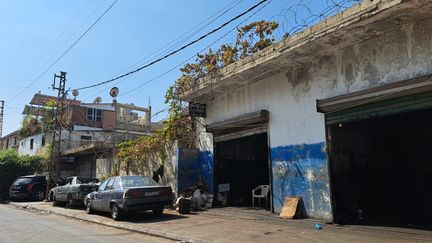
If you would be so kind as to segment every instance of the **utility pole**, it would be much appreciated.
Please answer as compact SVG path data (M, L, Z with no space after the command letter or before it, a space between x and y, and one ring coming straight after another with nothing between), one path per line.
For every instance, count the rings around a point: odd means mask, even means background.
M3 121L4 111L4 101L0 101L0 139L2 136Z
M58 178L58 171L59 159L61 152L61 137L63 126L63 120L65 116L65 105L66 93L65 89L66 79L66 72L61 71L59 75L55 74L52 86L53 90L58 90L58 93L54 111L54 118L53 131L51 150L50 160L48 166L48 181L46 191L46 197L48 197L50 189L56 185ZM56 79L59 79L58 83L56 84Z

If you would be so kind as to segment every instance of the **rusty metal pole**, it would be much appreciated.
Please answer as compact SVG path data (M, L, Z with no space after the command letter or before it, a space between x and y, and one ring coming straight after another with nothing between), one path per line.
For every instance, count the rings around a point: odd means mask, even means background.
M58 90L58 93L54 111L53 134L52 139L50 159L48 166L48 180L46 190L46 199L49 195L49 190L54 187L57 182L58 178L58 171L59 159L61 152L61 136L63 127L62 123L64 118L66 94L65 88L66 80L66 72L61 71L59 75L55 74L52 86L53 90ZM58 86L56 86L56 79L59 79Z

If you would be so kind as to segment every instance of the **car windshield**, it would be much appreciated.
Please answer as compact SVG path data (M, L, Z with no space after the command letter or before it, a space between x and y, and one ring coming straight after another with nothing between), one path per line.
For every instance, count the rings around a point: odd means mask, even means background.
M137 187L150 186L156 186L158 185L152 178L143 176L121 176L121 183L123 187L124 188Z
M24 177L22 178L20 178L16 180L14 184L17 185L29 183L32 181L32 178Z
M98 179L92 178L77 177L77 184L93 183L98 183L99 181Z

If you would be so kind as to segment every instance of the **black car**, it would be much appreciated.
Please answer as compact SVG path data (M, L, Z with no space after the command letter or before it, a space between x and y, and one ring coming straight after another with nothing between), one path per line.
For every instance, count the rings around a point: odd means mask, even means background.
M46 182L45 176L31 175L22 176L15 180L11 186L9 191L9 195L12 200L21 199L29 199L34 200L41 201L45 198Z
M173 203L173 196L171 187L167 186L159 186L151 177L143 176L118 176L105 180L96 191L89 194L85 197L86 213L91 213L94 211L101 211L110 212L113 219L117 220L121 219L125 212L132 211L137 211L152 210L154 214L158 215L162 214L165 206Z

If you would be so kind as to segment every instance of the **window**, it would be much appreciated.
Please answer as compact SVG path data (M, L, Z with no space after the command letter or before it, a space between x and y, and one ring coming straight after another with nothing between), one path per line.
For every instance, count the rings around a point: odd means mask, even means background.
M30 150L33 150L34 140L35 139L30 139Z
M120 178L117 178L115 182L114 186L116 190L122 189L121 182Z
M42 135L41 144L43 146L45 146L45 137L46 136Z
M159 185L151 178L146 176L122 176L121 179L121 183L123 188L137 187L148 186L155 186Z
M110 180L108 179L106 180L100 185L98 190L100 191L104 191L107 185Z
M17 137L14 137L14 145L17 145Z
M87 111L87 116L88 120L93 121L101 121L102 119L102 110L93 108L88 108Z
M90 136L81 136L81 140L90 141L92 140L92 137Z
M92 139L92 137L90 136L81 136L80 145L85 145L91 143Z
M108 183L105 189L106 190L113 190L114 189L114 185L113 185L115 181L115 179L111 179Z

